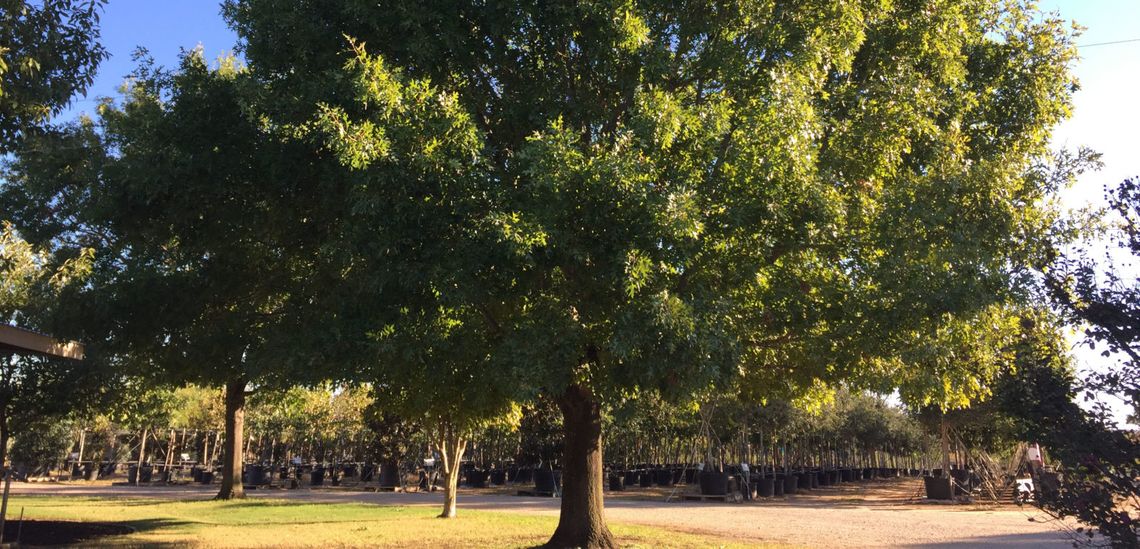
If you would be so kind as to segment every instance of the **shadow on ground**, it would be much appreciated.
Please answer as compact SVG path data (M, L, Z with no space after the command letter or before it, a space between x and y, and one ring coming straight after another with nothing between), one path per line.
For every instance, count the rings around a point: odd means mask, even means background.
M1039 533L1032 533L997 535L969 538L947 542L915 544L903 546L918 549L972 549L980 547L995 548L1022 548L1026 549L1039 547L1060 542L1069 542L1074 541L1062 532L1043 532Z

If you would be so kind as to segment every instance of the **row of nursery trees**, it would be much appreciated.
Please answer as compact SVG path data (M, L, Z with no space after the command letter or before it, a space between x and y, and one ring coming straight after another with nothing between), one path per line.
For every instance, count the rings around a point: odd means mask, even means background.
M443 516L454 516L457 468L473 434L542 396L556 403L562 423L564 497L552 547L613 547L602 510L604 411L642 393L681 403L727 392L751 405L803 397L824 386L898 394L911 408L962 409L991 395L995 377L1018 363L1047 364L1063 330L1041 306L1048 296L1081 312L1079 265L1057 257L1084 225L1059 211L1056 193L1096 157L1050 151L1050 131L1069 114L1076 49L1067 26L1025 0L641 2L473 2L439 6L416 2L226 0L221 12L239 37L236 56L208 62L201 50L186 52L177 68L158 67L143 54L119 97L103 99L92 116L52 121L74 94L85 90L105 52L98 45L98 0L4 1L0 22L0 152L4 152L0 214L6 221L2 312L6 320L85 343L88 357L81 368L28 357L4 361L0 439L46 404L16 405L26 396L65 380L82 389L50 404L67 405L123 387L194 384L224 388L223 480L218 498L239 498L247 398L299 386L369 384L382 410L422 420L449 476ZM1105 321L1119 351L1132 341L1098 309L1076 317ZM1058 383L1055 393L1071 398L1072 384Z
M614 471L666 465L692 467L747 463L769 470L798 467L916 467L933 453L935 439L923 430L919 418L887 405L878 397L841 391L822 396L820 403L778 401L754 407L732 398L721 398L694 406L677 406L650 395L624 401L604 415L605 464ZM209 470L219 458L224 435L219 390L188 386L172 390L158 388L131 398L148 404L124 408L118 399L100 402L103 412L90 417L74 412L21 427L12 448L12 463L30 475L57 473L62 465L86 465L97 474L109 474L115 465L127 463L182 467L189 463ZM298 457L301 463L334 466L345 464L389 464L407 473L422 467L434 448L422 418L401 418L380 410L366 388L328 387L261 394L247 405L243 462L287 467ZM561 418L552 402L544 400L471 434L467 461L477 469L562 466Z
M1006 373L997 380L994 398L968 409L944 414L936 409L902 409L872 394L825 390L795 401L771 401L757 406L726 395L686 404L670 403L651 393L624 400L603 412L604 464L613 472L667 466L723 468L746 462L763 473L808 467L822 469L880 467L928 470L942 466L938 438L944 423L952 428L958 443L1008 459L1027 432L1015 425L1020 404L1012 392L1025 383L1025 376ZM177 389L157 388L87 400L83 409L64 408L20 426L11 449L11 462L27 475L50 475L63 471L93 471L92 475L112 474L118 465L129 463L183 468L190 465L211 470L221 456L219 448L224 442L224 416L220 390L188 385ZM246 407L243 463L289 467L296 457L302 464L324 466L382 464L407 473L420 469L433 454L434 444L423 418L405 418L381 410L369 387L299 388L258 394ZM562 459L561 416L551 400L542 399L471 433L465 460L476 469L560 468ZM954 467L968 464L957 454ZM1064 367L1045 375L1065 375Z

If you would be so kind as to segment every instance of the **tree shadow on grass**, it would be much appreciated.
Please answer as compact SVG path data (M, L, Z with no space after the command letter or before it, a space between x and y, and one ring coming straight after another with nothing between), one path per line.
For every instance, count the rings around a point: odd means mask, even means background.
M1068 548L1072 546L1074 540L1064 532L1056 531L1052 532L1040 532L1016 534L1009 534L974 537L951 541L908 545L905 547L932 549L969 549L986 547L987 548L1029 549L1046 548Z
M43 520L30 519L28 520L10 520L5 523L4 540L8 542L18 542L23 545L40 546L90 545L97 542L102 544L105 540L140 532L187 524L177 520L161 519L134 521L89 521ZM122 540L115 544L133 544L129 541Z
M116 524L124 524L136 532L143 533L165 528L173 528L198 524L194 522L165 517L163 518L142 519L123 521Z

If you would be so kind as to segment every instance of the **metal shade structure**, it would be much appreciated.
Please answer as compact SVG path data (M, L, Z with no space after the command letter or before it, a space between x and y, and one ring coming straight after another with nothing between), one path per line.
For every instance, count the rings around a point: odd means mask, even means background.
M0 324L0 354L29 354L46 357L76 360L84 360L84 346L77 342L61 341L46 335L13 326Z

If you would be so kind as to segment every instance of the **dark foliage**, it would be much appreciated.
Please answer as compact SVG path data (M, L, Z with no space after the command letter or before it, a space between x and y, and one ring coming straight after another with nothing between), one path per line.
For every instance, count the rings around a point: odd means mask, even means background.
M520 439L519 454L516 461L521 465L553 465L560 461L563 453L562 430L562 417L556 403L548 397L540 397L532 404L523 408L522 416L519 427Z
M1087 323L1088 344L1094 348L1102 345L1104 357L1121 356L1122 360L1111 369L1093 373L1081 383L1054 377L1047 368L1025 368L1020 375L1027 378L1008 394L1011 403L1026 415L1026 427L1037 432L1063 466L1060 487L1055 493L1043 494L1042 507L1058 516L1074 516L1097 529L1117 547L1140 546L1140 535L1132 515L1140 509L1140 444L1135 434L1117 430L1103 405L1087 413L1072 402L1078 390L1090 397L1097 392L1118 396L1135 408L1140 401L1140 287L1134 270L1120 264L1116 257L1140 258L1140 179L1129 179L1107 193L1110 210L1118 220L1103 261L1093 260L1088 251L1057 259L1044 278L1051 297L1075 322Z

